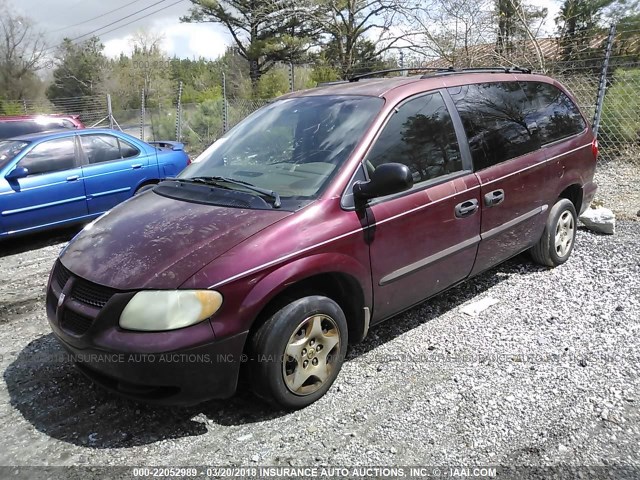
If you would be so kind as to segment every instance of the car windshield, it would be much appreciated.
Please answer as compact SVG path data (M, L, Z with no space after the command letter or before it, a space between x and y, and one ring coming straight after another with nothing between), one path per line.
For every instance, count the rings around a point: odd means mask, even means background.
M323 187L350 155L383 104L383 100L377 97L359 96L310 96L278 100L257 111L213 144L179 175L179 179L215 179L227 188L251 191L232 181L240 182L275 193L284 199L293 197L309 199L317 196Z
M18 141L0 141L0 171L23 150L28 144L28 142Z

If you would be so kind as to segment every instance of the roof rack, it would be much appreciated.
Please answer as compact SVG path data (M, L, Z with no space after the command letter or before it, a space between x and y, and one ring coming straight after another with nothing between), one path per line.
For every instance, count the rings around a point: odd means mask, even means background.
M447 67L423 67L401 68L394 68L370 72L350 77L346 80L339 80L319 83L318 86L327 86L351 82L356 82L362 79L368 78L389 73L420 71L428 71L437 74L473 73L489 72L512 73L517 73L532 74L532 69L516 66L506 67L502 66L488 67L473 67L456 69L452 66ZM420 78L428 78L429 74L425 74Z
M364 73L359 75L350 77L348 80L350 82L356 82L361 79L372 77L378 75L390 73L400 72L421 71L449 72L454 72L453 67L442 68L434 67L413 67L411 68L395 68Z
M516 66L508 67L500 66L495 67L473 67L458 69L451 69L446 72L441 73L481 73L486 72L509 73L517 73L532 74L532 69ZM423 75L422 78L428 78L427 75Z

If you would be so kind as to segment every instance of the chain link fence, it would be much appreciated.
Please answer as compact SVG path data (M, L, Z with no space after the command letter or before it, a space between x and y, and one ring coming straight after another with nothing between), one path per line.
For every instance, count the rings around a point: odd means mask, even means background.
M6 115L49 113L78 114L85 125L118 128L145 141L162 140L181 140L190 154L197 155L227 131L252 112L269 103L273 99L252 99L223 97L198 103L180 104L180 87L176 85L174 98L152 98L145 101L142 94L137 108L111 108L111 99L109 95L56 99L54 103L45 100L35 101L4 102L0 107ZM621 52L626 44L624 38L640 38L640 32L627 32L608 49L615 53L608 58L609 66L606 70L606 90L600 108L599 140L602 164L616 159L640 164L640 47L636 56ZM545 62L544 71L568 87L576 97L581 108L590 122L594 120L598 106L598 99L607 49L606 34L587 57L559 61L559 41L539 42L556 46L549 49L549 60ZM288 65L290 85L294 88L304 88L300 78L308 77L313 65L295 67ZM491 64L495 65L496 59L487 59ZM516 63L519 59L515 58L510 63ZM115 97L114 104L120 104ZM431 59L427 64L435 64Z

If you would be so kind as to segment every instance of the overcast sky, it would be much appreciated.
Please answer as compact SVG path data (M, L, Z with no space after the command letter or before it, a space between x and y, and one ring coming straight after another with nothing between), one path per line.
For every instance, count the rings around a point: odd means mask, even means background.
M129 52L131 35L141 29L162 33L164 37L164 48L169 54L184 58L201 57L214 59L223 54L229 41L223 27L209 23L201 24L181 24L178 18L188 13L191 3L186 0L152 15L148 15L179 0L9 0L15 10L34 21L38 29L44 32L50 45L55 46L65 37L74 38L105 26L147 7L149 8L137 14L96 32L105 45L105 53L110 56L116 56L121 52ZM141 20L108 33L102 33L116 28L137 18ZM96 19L91 19L117 9L118 10Z
M182 58L202 57L214 59L223 54L231 39L223 27L212 23L196 24L188 24L180 23L179 18L188 13L191 4L188 0L184 0L173 6L169 6L180 0L8 0L14 9L33 20L37 28L45 33L50 46L58 45L64 37L74 38L97 30L93 35L99 36L105 45L105 53L109 56L116 57L122 52L128 53L131 49L131 35L141 29L162 33L164 37L164 51ZM553 19L558 11L558 0L530 0L535 4L550 9L545 31L550 32L554 29ZM139 18L142 20L122 26ZM143 9L146 9L136 15L131 15ZM92 36L88 35L78 41Z

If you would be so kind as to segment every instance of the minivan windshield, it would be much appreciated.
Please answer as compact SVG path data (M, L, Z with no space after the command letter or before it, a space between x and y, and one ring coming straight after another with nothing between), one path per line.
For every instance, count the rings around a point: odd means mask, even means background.
M0 141L0 171L19 154L28 145L28 142L20 141L16 141L11 140L7 141Z
M257 194L256 189L263 189L273 198L282 198L311 199L316 197L349 156L383 105L383 100L377 97L344 95L340 96L308 96L278 100L258 110L213 144L177 177L184 180L211 181L226 188Z

